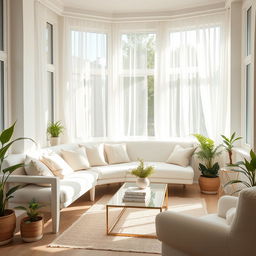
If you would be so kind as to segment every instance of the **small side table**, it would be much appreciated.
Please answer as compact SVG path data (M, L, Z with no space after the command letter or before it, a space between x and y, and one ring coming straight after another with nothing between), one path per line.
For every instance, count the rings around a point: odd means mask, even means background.
M227 167L224 167L220 169L220 178L221 184L219 194L225 194L230 195L237 191L239 188L239 184L231 184L228 186L224 188L225 184L232 180L236 180L240 178L239 177L240 173L235 171L233 171Z

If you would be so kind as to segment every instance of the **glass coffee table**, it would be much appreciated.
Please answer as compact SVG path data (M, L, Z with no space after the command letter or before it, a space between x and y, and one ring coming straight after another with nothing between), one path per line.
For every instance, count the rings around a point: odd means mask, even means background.
M168 208L168 193L167 184L153 183L150 184L150 194L149 199L146 203L130 202L124 202L123 197L125 192L128 187L136 187L136 183L132 183L124 183L122 186L114 195L109 201L106 206L106 231L107 235L118 236L138 237L149 238L156 238L156 235L137 234L113 232L113 230L127 208L150 209L158 209L161 213L164 209L167 210ZM109 219L109 208L123 208L117 217L116 217L114 222L110 226Z

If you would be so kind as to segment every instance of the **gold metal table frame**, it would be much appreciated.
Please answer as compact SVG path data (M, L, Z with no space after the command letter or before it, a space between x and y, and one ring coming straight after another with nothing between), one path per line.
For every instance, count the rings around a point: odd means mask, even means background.
M106 231L107 235L114 236L136 237L143 238L157 238L157 236L155 235L135 234L131 233L127 233L113 232L114 229L127 208L147 209L159 209L161 213L163 210L163 209L167 210L168 208L168 187L166 184L165 193L165 197L161 207L155 207L134 205L135 206L129 205L130 206L118 205L106 205ZM123 208L119 214L114 222L110 226L109 221L109 208Z

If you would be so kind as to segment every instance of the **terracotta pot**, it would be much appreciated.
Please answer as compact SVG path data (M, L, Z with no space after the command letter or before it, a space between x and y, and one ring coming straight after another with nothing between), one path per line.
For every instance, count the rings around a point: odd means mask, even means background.
M0 245L4 245L12 241L16 225L16 218L15 213L13 210L7 209L5 212L6 215L0 217Z
M202 193L209 194L217 194L220 186L220 179L219 177L211 178L200 176L199 179L199 185Z
M20 230L23 241L28 242L32 242L40 240L43 236L43 217L40 216L38 221L32 222L26 222L29 218L27 217L23 218L20 224Z
M139 188L144 189L149 186L150 182L148 178L137 178L136 183Z
M55 146L60 144L60 137L51 137L50 140L50 144L51 146Z

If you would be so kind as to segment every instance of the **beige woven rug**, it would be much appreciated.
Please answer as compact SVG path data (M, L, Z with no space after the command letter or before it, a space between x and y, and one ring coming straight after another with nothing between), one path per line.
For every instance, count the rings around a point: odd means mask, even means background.
M160 254L161 250L161 243L156 239L130 237L112 236L106 236L105 206L112 195L105 195L98 201L74 223L49 245L49 247L77 248L81 249L100 250L127 252L151 253ZM123 216L119 221L119 224L115 227L114 232L147 234L155 234L155 216L160 212L156 210L138 209L127 209ZM169 210L195 216L201 216L207 214L205 200L200 198L191 198L169 197ZM117 208L112 208L110 212L110 224L121 211Z

